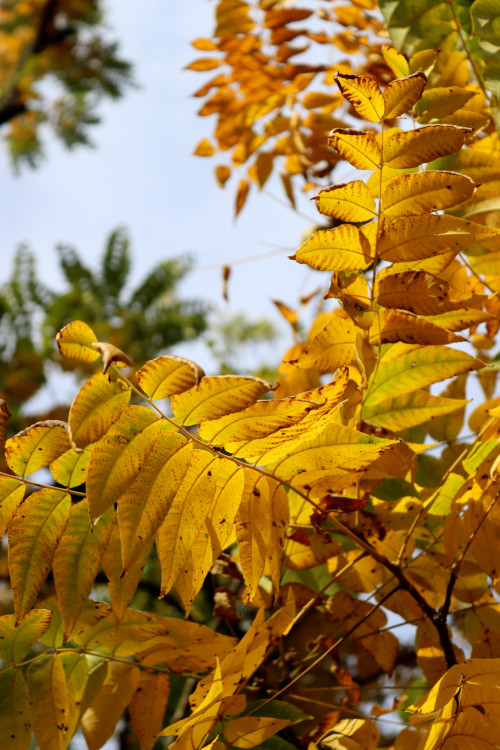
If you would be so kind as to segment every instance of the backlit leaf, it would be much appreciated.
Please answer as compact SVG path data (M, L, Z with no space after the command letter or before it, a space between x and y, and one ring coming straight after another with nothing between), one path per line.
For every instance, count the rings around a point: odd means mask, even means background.
M338 270L359 270L365 268L371 261L371 252L370 245L364 234L351 224L344 224L331 230L317 230L297 251L291 258L299 263L304 263L317 270L333 271Z
M453 331L459 331L477 325L482 322L491 320L490 315L488 312L472 308L466 308L458 310L442 313L438 315L429 316L426 320Z
M108 587L114 612L119 621L123 616L135 593L152 546L152 540L144 547L137 560L123 573L121 544L118 526L116 522L110 534L109 542L102 559L102 567L108 579Z
M384 98L377 84L373 79L363 76L344 74L336 74L335 81L345 99L349 101L361 118L368 120L370 122L380 122L384 116Z
M210 419L216 419L233 412L239 411L253 403L261 396L271 389L271 385L260 378L228 375L224 376L205 377L197 385L181 394L172 396L171 401L173 411L178 420L184 425L189 426Z
M157 546L162 572L161 592L164 596L172 587L195 541L204 519L211 505L215 491L218 459L211 455L208 451L196 450L178 491L163 522L158 531Z
M500 235L500 230L493 227L487 227L452 216L432 214L398 219L385 227L381 234L379 242L379 254L385 260L400 262L423 259L433 255L453 250L457 252L469 244Z
M3 399L0 399L0 445L3 445L4 440L6 431L7 422L11 415L6 403Z
M27 671L27 680L30 699L30 715L33 732L40 748L47 747L56 750L63 750L66 746L66 737L68 729L68 723L69 706L66 679L62 663L59 655L55 654L43 657L31 663Z
M190 360L185 358L170 355L159 357L146 363L136 374L137 380L144 392L154 399L159 399L183 392L198 384L204 373L198 365Z
M34 424L7 441L5 448L6 459L10 469L17 474L24 476L29 475L51 463L71 447L66 423L54 420Z
M160 421L156 413L146 407L133 405L125 408L122 414L110 428L107 433L92 449L90 465L87 478L87 493L91 518L95 520L118 500L128 489L141 469L155 437L160 431L169 429L168 423Z
M72 441L77 447L82 448L103 436L127 406L130 398L130 390L124 387L121 382L112 382L107 375L97 373L84 383L77 395L71 407L69 415L69 427Z
M50 470L53 477L60 485L70 487L76 487L85 483L91 451L88 446L83 452L76 452L72 447L56 459L50 465Z
M424 391L414 391L392 399L383 400L370 408L364 409L364 417L373 423L395 432L427 422L443 415L451 413L462 408L468 403L464 400L445 398L432 395Z
M348 183L332 185L319 191L315 198L317 208L320 213L348 222L363 222L371 220L375 214L375 202L365 183L359 179Z
M418 116L424 116L427 121L434 118L441 119L452 114L457 110L462 108L471 98L475 96L475 92L455 86L441 87L437 87L431 88L424 92L420 101L416 104L415 109Z
M421 317L411 313L398 310L384 309L379 311L378 318L373 324L370 330L370 342L374 345L381 343L392 343L401 342L411 344L446 344L463 341L463 337L446 329L446 321L443 321L443 327L427 318Z
M427 80L423 73L419 72L406 77L397 79L389 83L383 92L384 106L384 118L387 119L398 117L412 109L421 96L425 88ZM398 60L403 56L400 55Z
M226 724L224 730L224 736L228 743L237 748L252 748L259 745L267 739L278 732L291 722L287 719L279 719L266 717L248 716L234 719Z
M397 78L402 78L409 75L410 71L408 62L404 56L395 49L387 45L383 45L382 52L384 59L386 63Z
M482 296L471 294L467 291L453 286L443 279L422 271L410 271L405 273L395 274L389 274L379 279L375 292L377 303L387 308L397 308L404 309L417 314L428 315L434 315L452 310L480 304L483 300Z
M139 738L141 750L151 750L156 741L156 735L162 730L164 715L170 691L170 682L169 675L165 673L149 673L145 672L141 676L138 686L130 702L129 709L131 725Z
M102 687L90 706L85 712L82 718L81 725L82 731L88 746L89 750L99 750L111 736L115 727L129 703L138 686L141 674L139 668L130 663L111 662L108 666L108 672Z
M31 494L18 509L9 526L9 566L17 623L22 620L35 601L39 591L50 570L53 556L59 540L62 535L69 515L71 504L71 496L55 489L43 489Z
M50 625L52 614L49 610L41 609L34 609L29 612L17 628L14 615L4 615L0 617L0 659L5 662L10 662L13 664L20 662L25 655L30 649L40 638Z
M2 747L6 750L29 750L31 743L31 736L28 693L24 674L21 669L0 672L0 735L2 739Z
M245 470L245 484L243 495L235 521L237 539L241 566L246 585L246 594L247 602L251 601L256 591L264 571L267 549L271 539L272 529L271 525L272 521L270 512L271 506L271 496L276 490L276 485L254 471Z
M156 532L170 509L174 498L187 472L192 456L192 447L181 434L168 432L159 432L154 439L151 435L140 470L120 497L118 504L118 519L120 532L123 570L127 571L137 559L143 549Z
M470 131L468 129L450 125L433 125L409 131L400 131L388 136L384 141L384 164L396 169L404 169L414 167L442 156L454 153L460 149Z
M0 539L4 535L11 520L24 497L25 491L25 485L14 477L0 476Z
M372 170L378 168L381 162L381 151L375 134L371 132L365 132L348 129L335 129L330 132L328 138L329 144L338 151L340 155L356 168L364 170Z
M333 317L308 344L306 350L298 359L299 366L307 368L315 368L322 372L332 372L343 365L353 364L355 360L354 343L356 335L356 326L349 318Z
M369 387L365 403L367 407L371 408L382 401L411 392L464 372L480 369L484 365L479 360L463 352L446 347L430 346L419 348L404 344L393 344L387 351L387 358L383 357Z
M81 362L93 362L99 358L99 353L93 348L92 344L98 341L97 337L89 325L82 321L73 321L58 332L56 339L57 345L63 357L77 360Z
M382 196L382 202L384 214L391 217L406 216L424 213L450 207L469 199L473 194L475 186L471 179L457 173L441 171L428 171L402 175L394 178L386 186Z
M69 636L79 616L92 589L111 530L113 513L111 509L103 515L95 526L91 526L87 501L84 500L72 506L64 532L55 553L53 563L53 573L55 586L63 622L65 639Z

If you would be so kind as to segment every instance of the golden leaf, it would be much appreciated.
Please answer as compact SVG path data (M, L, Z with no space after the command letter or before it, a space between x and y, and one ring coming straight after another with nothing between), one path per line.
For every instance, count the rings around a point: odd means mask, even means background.
M430 214L414 217L406 217L396 220L384 228L380 236L379 245L380 256L385 260L400 262L423 259L436 254L452 251L458 252L470 243L482 241L500 235L500 230L493 227L487 227L452 216Z
M118 621L123 618L137 587L153 544L152 539L144 547L136 562L132 564L128 570L123 573L121 542L116 516L115 523L112 529L108 545L103 555L102 562L103 569L108 579L108 588L114 612Z
M7 422L11 415L7 406L6 402L2 399L0 399L0 445L2 445L4 441L6 430L6 426Z
M110 662L108 666L108 673L102 687L90 706L83 715L81 722L82 731L88 746L89 750L99 750L111 736L115 727L129 703L138 686L141 672L138 667L130 663Z
M69 418L69 427L72 443L78 448L83 448L90 443L94 442L104 435L113 423L117 421L120 415L127 406L130 398L130 390L124 387L121 382L111 382L107 376L101 373L97 373L84 383L77 395L70 409Z
M356 360L354 345L356 334L356 326L350 318L333 317L316 335L307 345L306 349L297 362L300 367L314 368L322 372L332 372L344 365L354 364Z
M415 108L417 115L428 121L435 118L440 119L452 114L457 110L462 108L471 98L475 96L476 92L456 86L438 87L431 88L424 92L420 100Z
M67 429L67 424L58 420L48 420L44 422L37 422L24 430L6 442L5 451L6 460L9 467L15 473L23 476L30 475L39 469L47 466L71 447Z
M9 567L13 595L16 612L16 622L20 622L32 606L50 570L53 556L59 540L63 533L71 507L71 496L55 489L43 489L31 494L17 510L9 526L8 536L9 540Z
M337 150L340 155L356 168L364 170L372 170L378 168L381 163L381 151L376 137L374 133L370 132L357 131L352 129L334 129L329 133L328 140L330 145Z
M351 224L344 224L332 230L317 230L296 252L290 259L295 260L299 263L304 263L317 270L333 271L338 270L360 270L366 267L371 261L371 250L370 245L364 234Z
M137 689L130 702L129 711L131 724L140 741L141 750L151 750L156 741L156 737L163 727L163 719L170 691L170 679L167 673L150 673L144 672L141 676Z
M370 220L374 217L376 208L374 199L363 181L356 180L348 183L337 184L321 190L314 198L318 211L323 214L348 222L365 222Z
M65 641L69 637L91 591L100 566L102 556L110 535L114 512L110 509L103 515L95 526L91 526L87 501L84 500L72 506L66 526L55 553L52 566L55 586L63 623Z
M25 492L25 484L14 477L0 476L0 539L4 535L17 509L23 500Z
M26 673L30 700L30 716L33 732L40 747L45 747L57 750L65 750L67 743L66 739L69 708L67 686L63 667L59 654L49 655L31 663Z
M250 188L250 184L246 179L241 179L238 185L235 208L235 214L236 216L240 213L243 208L249 193Z
M224 732L224 736L228 743L234 747L243 749L252 748L259 745L267 739L274 735L290 723L289 719L280 719L264 717L248 716L234 719L225 724Z
M186 358L169 355L159 357L146 363L136 374L137 380L144 392L154 399L159 399L183 392L195 385L204 377L204 371L194 362Z
M445 155L452 154L460 149L469 133L469 129L451 125L433 125L409 131L400 131L388 136L384 141L384 164L397 170L411 168Z
M183 393L171 396L171 406L176 417L183 425L188 426L210 419L216 419L230 413L239 411L253 403L262 395L271 389L271 385L262 379L249 376L223 376L204 377L198 384Z
M416 103L420 98L428 80L423 72L418 72L395 80L389 83L383 92L384 106L384 119L390 119L395 118L411 110ZM400 54L399 58L403 57Z
M56 482L63 486L72 487L76 487L85 483L87 474L88 465L91 453L91 449L89 445L81 452L76 452L72 447L50 463L50 470L52 475Z
M369 77L337 73L335 76L335 81L340 90L341 94L350 102L360 117L371 122L380 122L384 116L384 98L376 82Z
M15 616L11 614L0 616L0 659L5 662L10 662L14 665L22 660L25 655L40 638L50 625L52 614L49 610L43 609L34 609L29 612L20 624L16 628Z
M401 78L408 76L410 72L409 66L405 56L398 52L394 48L387 45L382 45L382 54L386 63L396 77Z
M473 194L475 186L471 179L458 173L433 170L429 171L403 175L393 178L386 186L382 196L383 213L389 217L407 216L448 208L469 199Z
M376 285L375 293L376 303L386 308L398 308L422 315L434 315L452 310L462 309L470 305L479 305L485 298L481 295L471 294L466 290L453 286L443 279L423 271L410 271L397 274L379 275L379 279Z
M409 344L419 344L426 345L446 344L464 341L465 338L446 329L446 321L443 321L443 327L427 318L420 317L412 313L398 310L383 309L378 312L378 320L375 320L370 329L370 344L375 345L382 343L392 343L401 342Z
M418 390L379 402L371 408L367 407L364 411L364 418L375 424L396 432L427 422L443 415L452 413L464 407L469 402L459 399L433 396L425 391Z
M56 336L56 343L63 357L77 360L81 362L92 362L99 358L99 354L91 345L97 342L97 337L92 329L85 322L77 320L69 324L59 331Z

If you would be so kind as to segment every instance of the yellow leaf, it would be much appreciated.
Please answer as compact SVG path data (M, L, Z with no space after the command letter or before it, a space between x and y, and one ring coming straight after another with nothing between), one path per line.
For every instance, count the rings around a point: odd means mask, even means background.
M21 482L14 477L0 476L0 539L4 535L17 509L23 500L25 492L25 484Z
M459 309L461 310L452 311L428 317L427 320L452 331L459 331L477 325L482 322L489 321L493 319L488 312L472 308Z
M55 549L64 529L71 508L71 496L58 490L44 489L30 494L17 510L9 526L8 536L9 540L9 568L13 595L16 612L16 622L20 622L32 606L50 570Z
M191 45L196 49L204 51L213 51L217 49L217 45L212 39L204 38L197 38L191 41Z
M199 434L202 439L215 445L224 447L229 453L234 453L242 443L269 435L282 428L297 424L312 410L318 407L317 403L304 399L287 398L280 400L267 400L259 401L234 415L228 415L219 419L201 423L199 430Z
M192 445L180 434L168 432L160 432L154 437L145 435L145 445L147 452L142 460L140 470L120 497L118 503L118 520L120 532L123 570L128 571L160 526L168 512L186 474L192 455Z
M344 365L354 364L356 360L354 348L354 343L356 336L356 325L348 318L334 317L325 325L307 345L306 351L298 358L299 367L314 368L322 372L332 372Z
M275 305L281 314L290 325L292 326L293 330L296 330L299 316L298 313L280 301L278 300L272 300Z
M50 465L50 470L53 477L60 485L70 487L76 487L85 483L87 474L87 470L91 452L90 446L82 451L84 452L77 452L71 448L53 461Z
M69 705L67 687L63 666L59 654L45 656L31 663L27 671L27 680L30 699L30 713L32 729L40 748L50 748L56 750L65 750L68 725Z
M9 662L15 665L22 660L22 658L40 638L50 625L52 614L49 610L43 609L36 609L29 612L20 624L16 628L15 616L11 614L0 616L0 659L5 662Z
M451 207L470 198L474 192L475 184L466 176L457 173L433 170L429 171L401 175L392 179L385 188L382 197L383 211L385 215L393 217L414 215Z
M328 107L328 106L342 101L341 97L337 93L337 95L328 94L323 92L309 92L303 97L302 104L305 109L316 109L322 107Z
M272 172L274 156L272 153L266 152L259 152L256 162L256 170L259 187L261 189L263 188Z
M137 689L130 702L129 711L131 724L140 741L141 750L150 750L155 743L156 737L163 727L163 719L170 691L170 682L169 675L165 673L149 673L145 672L141 676Z
M479 305L483 300L482 295L471 294L467 291L453 286L441 278L422 271L410 271L397 274L390 274L380 278L376 284L375 293L376 303L386 308L398 308L422 315L434 315L452 310L461 309L469 305Z
M227 182L231 175L231 170L229 166L223 165L217 165L215 168L215 172L216 180L219 186L220 187L224 187L226 182Z
M162 573L161 594L166 595L172 587L187 558L213 500L219 459L204 450L195 450L190 464L165 518L158 531L157 546Z
M209 157L214 156L215 150L208 138L203 138L196 146L193 152L194 155L202 157Z
M226 724L224 730L224 736L228 743L237 748L245 749L255 747L270 737L274 735L290 723L289 719L280 719L265 717L245 716L243 717L234 719Z
M235 217L239 214L243 208L249 193L250 184L246 179L241 179L238 186L236 197L235 212Z
M387 45L382 45L382 52L385 62L397 78L402 78L409 75L410 71L408 63L405 57L393 48Z
M288 496L283 487L277 483L271 485L271 491L269 496L270 504L269 512L271 519L271 534L270 539L266 553L266 561L276 594L279 594L282 568L282 555L290 516Z
M146 544L138 558L123 575L121 543L117 522L115 523L110 536L109 542L102 559L102 567L108 579L108 587L114 612L118 620L122 619L131 600L136 590L145 565L152 547L152 540Z
M276 483L271 483L268 478L248 469L245 473L245 484L242 499L235 520L236 532L241 566L246 586L246 594L247 602L251 601L256 592L265 567L266 552L271 539L272 530L271 526L272 520L270 513L271 505L270 494L276 492Z
M159 420L155 412L145 407L133 405L126 408L119 418L106 434L92 449L91 460L87 476L87 494L91 519L95 520L118 500L130 487L142 467L151 448L152 442L158 433L170 429L167 422Z
M265 393L271 389L271 385L262 379L249 376L238 376L229 375L223 376L205 377L195 386L181 394L171 396L171 406L176 417L184 426L190 426L206 420L219 418L233 412L240 411L254 402Z
M292 181L290 175L286 173L280 173L280 177L287 197L292 207L295 208L296 206L295 197L294 197Z
M378 312L378 320L375 321L370 329L370 343L375 346L381 343L392 343L401 342L411 344L421 344L426 345L446 344L464 341L463 337L447 330L445 326L447 321L443 321L443 327L427 319L408 312L397 310L383 309Z
M442 156L452 154L460 149L470 131L468 129L450 125L434 125L416 129L411 131L400 131L388 136L384 141L384 163L395 169L404 169L418 166Z
M356 180L348 183L333 185L320 191L315 197L316 206L320 213L348 222L363 222L371 220L375 214L376 207L373 197L363 181Z
M396 432L427 422L443 415L449 414L463 408L468 402L464 400L433 396L425 391L415 391L397 397L380 402L371 408L365 408L364 413L364 418L375 424Z
M111 662L108 666L108 673L102 687L90 706L83 715L81 723L82 731L88 746L89 750L99 750L111 736L116 725L124 712L137 688L140 677L140 669L132 664L128 664L117 662Z
M348 718L341 721L334 725L327 736L322 738L321 744L326 746L332 750L374 750L377 746L379 738L379 733L376 725L372 720L357 718Z
M6 442L5 453L8 466L15 473L23 476L30 475L39 469L45 467L64 453L70 446L66 423L56 420L49 420L44 422L37 422L24 430Z
M424 73L420 72L394 80L388 84L383 93L384 105L384 119L390 119L398 117L411 110L421 97L427 83L427 79Z
M382 157L380 147L375 134L371 132L358 131L351 129L334 129L329 133L328 140L329 144L338 151L341 156L358 169L367 170L373 170L380 166Z
M222 61L216 58L199 58L186 66L187 70L201 71L203 72L215 69L221 65ZM212 155L207 153L198 154L196 150L194 154L205 156Z
M358 470L357 478L359 479L360 473L383 453L394 446L397 442L373 437L344 426L332 423L315 438L301 441L289 449L288 454L283 455L272 464L274 475L290 482L297 490L306 490L314 498L345 487L352 483L352 471ZM270 463L273 457L271 450L263 463Z
M400 343L391 345L382 358L369 386L368 394L365 400L365 406L371 408L382 401L417 390L461 373L479 369L484 366L481 361L463 352L446 347L432 346L417 348Z
M364 234L360 232L358 228L350 224L344 224L331 230L318 230L297 250L296 254L289 258L300 263L304 263L317 270L333 271L338 270L360 270L366 267L371 261L371 249L368 241Z
M349 101L361 118L373 122L380 122L384 116L384 98L378 86L374 80L364 76L351 75L350 74L335 74L335 81L345 99Z
M440 119L452 114L457 110L462 108L471 98L475 96L476 92L456 86L448 86L444 87L437 87L431 88L424 92L415 109L418 115L428 121L435 118Z
M113 512L110 508L93 528L91 525L87 501L83 500L72 506L69 518L53 559L53 573L55 586L63 623L65 641L69 637L91 591L100 566L101 559L108 540L113 519Z
M80 389L70 409L69 418L69 428L72 442L79 448L83 448L90 443L94 442L101 438L118 418L126 407L130 398L130 390L126 388L119 382L112 383L107 376L101 373L97 373L84 383Z
M2 750L29 750L31 743L31 732L29 718L29 711L28 694L24 674L21 669L0 672L0 735L2 739Z
M500 235L500 230L493 227L487 227L452 216L428 214L415 217L405 217L397 220L385 227L380 236L379 243L379 253L381 258L394 262L402 262L412 260L419 260L452 250L458 252L470 243L483 241Z
M197 537L191 548L190 569L190 589L189 596L183 598L184 607L188 610L194 598L200 590L208 573L214 562L228 543L233 533L234 519L241 501L244 485L244 475L242 470L232 462L222 460L219 465L214 496L211 507L208 511Z
M59 654L65 675L67 685L68 697L68 717L67 721L68 731L66 737L66 744L74 735L78 726L82 712L86 708L85 701L90 691L85 696L87 688L89 690L89 663L85 654L70 652L63 652Z
M77 320L69 324L59 331L56 336L56 343L63 357L77 360L81 362L93 362L99 357L99 353L92 347L93 343L97 342L97 337L92 329L85 322Z
M195 363L186 358L170 355L159 357L146 363L137 373L137 380L143 391L153 399L159 399L183 392L198 384L204 374L203 370Z

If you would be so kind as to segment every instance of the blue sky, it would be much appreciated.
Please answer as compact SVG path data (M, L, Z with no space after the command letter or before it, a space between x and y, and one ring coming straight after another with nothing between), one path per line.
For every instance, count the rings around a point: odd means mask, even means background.
M53 140L48 143L46 162L36 171L24 170L19 178L13 174L4 151L0 153L1 194L0 217L2 248L0 283L8 277L16 244L26 242L36 251L41 277L54 287L62 288L54 248L58 242L68 242L76 246L90 265L97 264L106 235L117 225L126 225L131 232L135 282L154 264L164 257L193 251L199 266L228 263L245 256L263 253L281 245L294 252L304 231L316 220L315 210L304 197L302 209L311 217L310 221L265 195L253 195L236 223L233 219L235 181L220 190L213 179L214 160L191 156L195 144L212 131L213 119L196 117L199 102L190 96L206 79L206 75L181 69L199 54L188 44L193 37L210 35L214 4L205 0L176 3L154 0L142 5L130 0L108 2L110 35L120 41L123 55L135 63L139 88L129 92L123 100L100 107L104 123L93 131L96 149L80 148L70 153ZM293 304L299 295L314 288L320 279L288 259L283 254L235 267L231 278L229 311L244 310L250 317L262 315L277 318L271 297ZM224 308L220 293L220 269L193 271L181 287L184 296L205 298ZM281 185L270 181L270 191L282 198Z

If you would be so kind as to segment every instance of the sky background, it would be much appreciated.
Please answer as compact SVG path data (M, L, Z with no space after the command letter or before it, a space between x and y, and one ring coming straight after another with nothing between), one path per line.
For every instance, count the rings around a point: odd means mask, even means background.
M36 253L41 278L54 289L64 288L54 248L58 242L70 243L78 249L86 263L95 268L102 253L106 236L119 224L129 228L132 244L134 286L156 262L167 257L188 252L195 254L198 266L180 286L183 296L204 299L229 312L244 311L250 318L264 316L277 320L273 297L293 305L300 294L313 290L320 276L287 259L318 215L305 197L300 206L310 218L298 215L288 206L278 179L269 181L269 189L280 201L252 190L248 203L236 222L233 217L236 180L232 179L223 191L216 185L212 171L217 161L191 155L198 140L211 134L215 118L200 118L195 115L201 103L190 95L211 76L181 69L201 54L190 46L191 39L212 34L214 3L204 0L174 3L157 0L142 4L129 0L107 2L110 37L119 41L122 55L134 63L138 89L128 91L123 99L100 107L103 123L91 130L96 149L82 147L70 152L52 138L47 145L47 157L37 170L23 169L20 176L14 175L4 149L0 153L0 232L3 261L0 265L0 284L10 276L15 247L26 241ZM235 266L230 281L230 302L227 306L221 298L221 268L205 268L272 251L279 247L288 249L264 259ZM209 354L198 345L195 350L201 365L210 366ZM176 353L188 353L184 345ZM285 340L283 350L291 343Z

